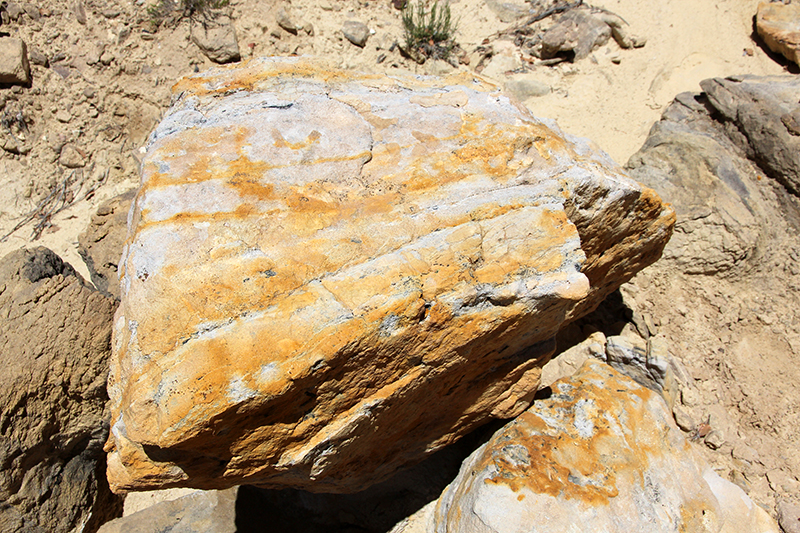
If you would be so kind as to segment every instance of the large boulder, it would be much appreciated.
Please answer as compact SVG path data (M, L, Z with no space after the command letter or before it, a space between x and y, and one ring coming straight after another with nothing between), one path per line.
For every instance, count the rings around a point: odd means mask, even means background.
M775 214L769 206L786 201L775 200L785 195L783 188L796 194L800 187L800 122L795 133L792 129L795 118L800 121L800 81L792 76L740 76L726 79L717 78L701 81L704 94L683 93L678 95L651 130L643 146L627 163L626 168L635 179L655 189L675 207L678 217L675 233L664 254L666 260L688 274L736 274L753 266L769 240ZM773 178L780 186L771 188L767 177Z
M219 69L178 82L174 107L151 137L121 265L121 306L115 320L115 354L111 363L112 434L108 442L110 483L118 491L184 486L222 488L244 483L334 492L357 491L385 478L405 464L416 462L489 420L516 416L528 406L538 386L541 365L552 354L554 336L564 323L593 309L604 297L658 257L670 235L675 214L651 191L630 180L607 156L537 120L488 83L465 73L449 78L395 78L331 70L305 59L260 59L239 68Z
M15 251L0 261L0 352L3 358L3 371L0 375L0 497L0 530L31 532L94 532L103 522L121 513L121 501L110 492L105 476L105 455L102 448L108 434L106 381L115 301L88 287L72 267L45 247Z
M554 383L551 397L537 402L528 411L503 428L465 461L460 473L436 503L428 507L396 531L434 533L508 533L524 531L558 532L581 531L672 533L730 533L741 532L778 533L778 525L737 486L718 476L683 437L661 397L603 363L590 358L575 376Z

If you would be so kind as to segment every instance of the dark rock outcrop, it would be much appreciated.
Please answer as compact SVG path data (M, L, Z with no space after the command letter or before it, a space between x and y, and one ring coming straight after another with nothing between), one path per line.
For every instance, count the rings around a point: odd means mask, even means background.
M85 231L79 235L78 240L79 245L78 250L89 270L92 283L102 292L119 300L119 282L117 270L127 232L127 216L136 190L132 190L109 200L100 205L91 220Z
M108 418L104 414L107 401L106 383L114 300L88 287L70 265L45 247L15 251L0 261L0 352L3 358L3 371L0 375L0 499L0 531L45 532L95 531L101 523L121 513L121 501L110 492L105 477L105 456L102 447L108 433Z

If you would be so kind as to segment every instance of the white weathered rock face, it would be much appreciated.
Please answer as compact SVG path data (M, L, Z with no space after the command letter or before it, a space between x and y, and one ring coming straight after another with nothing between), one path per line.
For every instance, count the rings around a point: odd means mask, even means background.
M394 531L450 533L493 533L593 531L616 533L639 531L662 533L778 532L778 525L737 486L721 478L698 455L676 427L662 398L601 362L590 358L574 377L555 382L551 398L540 401L501 430L466 460L459 475L437 501Z
M445 79L395 78L330 70L306 59L264 59L186 79L176 86L177 102L151 138L120 269L122 302L115 321L115 349L109 387L113 414L108 476L115 491L182 486L221 488L243 483L343 492L362 489L451 442L492 417L514 417L525 410L537 388L542 361L552 352L554 334L565 322L589 310L640 269L657 259L670 235L675 214L653 192L633 182L605 156L543 124L483 80L464 74Z

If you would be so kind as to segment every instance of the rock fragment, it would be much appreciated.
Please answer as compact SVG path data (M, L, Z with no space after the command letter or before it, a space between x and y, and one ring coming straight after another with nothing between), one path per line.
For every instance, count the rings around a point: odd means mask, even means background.
M215 62L221 64L239 61L241 57L236 32L231 20L226 16L219 16L212 20L197 20L192 22L190 31L192 40L208 58Z
M278 25L285 30L293 34L297 34L298 31L302 29L303 25L298 23L294 18L289 10L283 7L282 7L275 13L275 19Z
M416 531L447 531L453 533L502 533L526 530L533 524L543 531L570 531L577 526L583 531L678 533L705 533L711 531L741 531L778 532L778 526L766 512L752 502L740 488L717 475L688 444L674 423L661 397L603 363L590 359L574 377L554 383L552 397L540 401L496 434L465 461L457 478L435 503L414 520L423 526Z
M10 84L27 85L31 81L29 64L26 44L23 40L12 37L0 37L0 84Z
M542 37L541 48L541 58L546 59L553 58L560 54L571 54L576 61L587 57L592 51L606 43L612 35L612 28L604 21L596 17L587 9L574 8L561 15L556 24L546 31Z
M797 3L771 2L762 2L758 5L756 17L756 30L758 34L772 51L780 54L796 64L800 65L800 7Z
M120 269L122 301L115 329L116 352L109 384L114 422L109 444L109 478L116 491L172 487L223 488L243 483L349 493L383 480L405 464L418 461L490 418L509 418L523 411L536 393L541 365L553 350L555 333L568 321L586 313L640 269L656 260L670 234L673 214L652 191L632 182L604 155L533 118L486 80L463 74L441 80L376 76L333 70L310 60L263 58L236 69L220 69L185 79L173 89L182 95L151 138Z
M73 144L64 144L60 150L59 163L65 167L71 169L84 167L86 164L86 159L84 154Z
M360 22L349 20L344 22L341 30L343 34L349 41L355 45L363 48L365 45L370 34L369 27Z

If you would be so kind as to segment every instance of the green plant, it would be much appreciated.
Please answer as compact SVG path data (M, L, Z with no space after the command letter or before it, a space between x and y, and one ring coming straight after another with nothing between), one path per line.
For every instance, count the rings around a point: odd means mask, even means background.
M405 51L418 62L422 62L427 58L447 60L455 45L453 37L458 25L452 20L450 6L446 3L439 5L439 1L434 1L429 11L424 0L418 0L415 8L409 2L402 11L402 19L405 36Z

